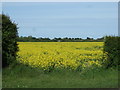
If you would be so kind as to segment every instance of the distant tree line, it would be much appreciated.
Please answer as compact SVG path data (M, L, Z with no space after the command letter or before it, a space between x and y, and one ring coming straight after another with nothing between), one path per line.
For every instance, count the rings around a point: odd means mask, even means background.
M38 38L30 36L25 37L21 36L19 37L18 38L18 42L103 42L104 41L104 37L98 38L96 39L88 37L86 39L78 38L67 38L69 37L61 38L52 38L54 39L46 38L41 38L43 37Z

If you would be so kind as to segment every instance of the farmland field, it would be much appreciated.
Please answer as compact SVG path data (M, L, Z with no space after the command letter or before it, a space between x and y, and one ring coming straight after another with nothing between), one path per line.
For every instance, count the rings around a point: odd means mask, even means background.
M106 59L104 54L103 53L103 42L19 42L19 47L20 51L18 53L18 59L21 63L29 65L33 67L37 67L46 70L59 69L63 68L73 70L85 69L87 67L92 67L96 66L97 67L101 67L101 64L103 60L103 56L105 61L105 59Z
M15 64L15 66L3 69L3 78L2 87L5 88L117 88L118 86L118 73L117 69L106 69L102 68L102 63L106 58L106 57L103 53L103 42L19 42L19 49L18 56L17 60L23 64Z

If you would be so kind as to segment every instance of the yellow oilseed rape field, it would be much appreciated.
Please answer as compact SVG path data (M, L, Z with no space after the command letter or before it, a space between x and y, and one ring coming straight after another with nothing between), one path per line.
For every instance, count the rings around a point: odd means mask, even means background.
M46 70L51 69L55 69L66 68L72 70L76 70L80 68L85 69L87 67L89 68L94 66L101 67L102 65L101 66L102 62L107 58L106 57L103 53L103 42L18 42L19 46L18 58L17 60L21 63L29 65L33 67L38 67L38 68ZM104 60L103 59L104 56Z

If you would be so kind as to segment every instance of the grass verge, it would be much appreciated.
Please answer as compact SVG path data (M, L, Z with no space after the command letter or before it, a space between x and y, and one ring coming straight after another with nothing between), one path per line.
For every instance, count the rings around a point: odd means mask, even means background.
M81 72L77 71L66 71L68 70L60 71L55 71L47 73L44 72L38 69L28 67L28 66L23 65L19 65L12 68L4 68L3 70L3 74L2 79L3 77L2 83L2 87L5 88L118 88L118 73L117 69L106 69L108 70L103 69L89 70L85 70Z

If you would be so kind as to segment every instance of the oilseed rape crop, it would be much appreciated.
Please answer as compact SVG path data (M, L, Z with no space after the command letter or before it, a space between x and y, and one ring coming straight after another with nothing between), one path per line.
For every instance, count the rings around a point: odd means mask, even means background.
M94 66L101 67L101 65L103 61L103 56L105 61L106 60L106 56L103 52L103 42L18 42L19 47L18 58L17 60L21 63L29 65L32 67L37 67L44 70L55 69L65 68L73 70L76 70L80 68L83 69L87 67L89 68Z

